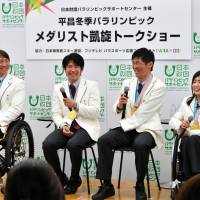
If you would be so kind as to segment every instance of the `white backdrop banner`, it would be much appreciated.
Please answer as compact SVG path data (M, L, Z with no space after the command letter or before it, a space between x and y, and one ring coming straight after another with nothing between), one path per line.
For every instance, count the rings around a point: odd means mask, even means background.
M84 11L78 12L74 7L82 9L90 8L108 9L117 7L117 1L107 1L105 5L101 0L96 1L76 0L76 5L73 0L69 1L65 0L60 1L56 0L26 0L26 10L27 16L25 16L25 0L0 0L0 49L4 49L9 53L11 60L10 70L9 73L25 80L26 86L26 105L24 111L26 116L25 119L29 124L33 132L35 147L35 158L40 159L45 159L42 150L42 142L54 129L53 125L46 129L48 122L42 122L35 119L46 116L50 118L51 98L54 84L59 83L66 79L64 71L62 67L62 58L70 52L81 49L81 55L88 58L102 58L100 59L85 60L85 65L83 73L83 78L94 80L99 83L101 98L101 110L100 112L101 134L118 125L119 119L114 115L112 107L118 96L121 85L123 80L134 76L131 64L131 53L122 52L123 56L119 54L113 54L109 52L98 54L94 52L88 53L85 52L86 46L86 42L69 42L66 38L64 42L59 42L54 38L54 43L50 45L47 41L47 31L63 29L67 33L74 30L80 33L83 31L87 33L92 30L110 30L110 28L124 34L137 33L138 29L146 32L146 39L136 42L136 38L121 38L121 44L119 37L115 48L119 48L126 42L127 49L133 48L137 48L143 46L153 49L156 55L156 59L163 59L155 62L153 73L163 81L167 87L167 93L164 100L161 112L161 119L170 119L178 109L182 100L186 96L191 95L191 80L194 73L200 69L200 28L199 24L200 14L199 10L200 6L200 0L195 0L189 1L183 0L170 1L163 0L161 4L160 1L150 0L130 1L124 0L120 2L120 8L128 9L134 9L129 17L127 11L102 11L102 16L99 12ZM163 137L165 142L162 150L154 149L154 158L161 183L171 180L171 157L174 141L174 135L169 126L164 124L163 129ZM136 173L134 161L134 157L132 153L126 153L124 156L122 179L136 179ZM82 25L70 26L71 21L78 17L84 18L84 21L90 21L90 19L85 20L86 16L97 20L95 25ZM149 30L159 33L167 32L167 42L157 41L161 39L156 35L155 39L148 42L147 34ZM117 179L120 159L120 154L116 152L114 160L112 178ZM116 18L117 17L117 23L122 23L127 14L128 18L137 16L133 25L124 24L118 25L122 29L115 28ZM89 169L90 176L95 176L96 170L92 155L88 151ZM88 42L95 50L100 43L105 49L108 42ZM58 53L56 52L49 54L47 49L61 49L65 47L69 52ZM45 32L44 37L45 41L34 42L38 37L37 33L41 33L41 30ZM67 159L66 172L69 177L70 174L70 158L68 153L65 159ZM102 23L108 23L106 18L101 19L101 29L98 20L98 16L105 17L109 17L111 27ZM151 162L149 166L150 177L153 181L155 178ZM85 163L83 159L80 176L85 176ZM192 5L192 31L190 24L190 2ZM180 34L180 38L170 38L168 34ZM148 26L147 21L148 17L154 17L154 21ZM27 49L26 48L25 36L29 33L30 38L27 41ZM190 47L192 44L192 60L187 60L190 56ZM26 60L27 50L30 56L33 60ZM43 54L35 52L38 49L44 50ZM63 157L63 152L60 151L61 164ZM27 18L27 27L25 31L25 18ZM95 153L98 158L98 152L95 145ZM174 49L173 55L168 49ZM145 17L146 23L141 21ZM34 20L34 21L28 24L29 20ZM113 45L110 41L109 48ZM60 23L65 20L67 23Z
M130 59L130 54L136 49L144 46L153 50L157 59L191 59L191 0L177 0L172 3L168 0L162 0L162 4L159 0L153 0L149 1L143 0L108 0L69 0L57 0L35 1L26 0L26 31L27 59L60 59L68 53L73 52L81 53L85 59Z

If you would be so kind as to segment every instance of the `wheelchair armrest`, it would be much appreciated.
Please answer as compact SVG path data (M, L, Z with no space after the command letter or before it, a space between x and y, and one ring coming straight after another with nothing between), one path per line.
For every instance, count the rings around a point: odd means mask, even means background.
M21 113L17 118L12 121L11 122L8 126L7 132L9 132L12 127L20 120L24 121L25 115L24 113Z
M40 118L37 118L38 122L39 121L51 122L45 127L48 128L52 125L53 121L54 120L50 117L44 117ZM56 126L55 127L56 129Z
M161 124L169 124L169 119L162 119L161 122Z
M17 120L24 120L25 116L25 115L26 114L22 113L16 118L15 122Z

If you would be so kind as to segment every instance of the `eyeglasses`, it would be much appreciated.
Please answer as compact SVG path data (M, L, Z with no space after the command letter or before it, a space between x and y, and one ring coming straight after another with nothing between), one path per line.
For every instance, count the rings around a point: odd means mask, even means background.
M9 63L9 60L6 58L0 58L0 65L4 63L7 64Z

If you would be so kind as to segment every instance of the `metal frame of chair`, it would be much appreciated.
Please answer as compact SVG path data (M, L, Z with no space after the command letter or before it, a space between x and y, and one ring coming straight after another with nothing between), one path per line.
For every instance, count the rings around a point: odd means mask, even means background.
M119 151L121 152L120 165L119 172L118 185L118 189L120 188L121 176L122 169L123 157L124 151L131 152L135 152L134 147L122 147L124 148L119 148L115 149L115 151ZM161 190L160 183L158 178L158 174L156 168L153 155L151 149L150 151L150 156L152 161L155 174L157 182L158 188L160 190ZM148 194L148 198L151 198L150 189L149 178L149 174L147 169L147 177L146 175L147 182Z
M95 142L89 145L84 148L83 148L85 160L86 162L86 173L87 185L88 195L90 195L90 190L89 175L88 163L87 148L90 148L92 152L93 156L96 166L97 168L97 160L94 152L93 145L94 145L97 143ZM67 148L64 149L63 166L63 172L65 171L65 167L66 153Z

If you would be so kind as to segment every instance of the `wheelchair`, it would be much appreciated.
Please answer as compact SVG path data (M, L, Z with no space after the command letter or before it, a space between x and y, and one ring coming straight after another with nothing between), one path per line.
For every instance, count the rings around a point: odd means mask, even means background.
M175 134L175 139L174 144L172 156L172 182L171 195L171 199L174 200L176 199L176 195L178 192L182 184L183 178L184 180L183 169L183 160L180 152L179 147L181 140L182 136L178 135L175 130L174 132L176 135Z
M4 136L0 141L0 177L4 175L5 173L9 171L9 169L17 163L23 160L34 157L34 144L32 131L30 127L26 121L24 121L25 115L24 113L21 113L15 120L10 123L8 127L7 132Z

